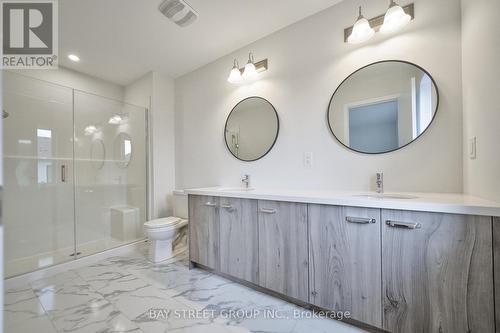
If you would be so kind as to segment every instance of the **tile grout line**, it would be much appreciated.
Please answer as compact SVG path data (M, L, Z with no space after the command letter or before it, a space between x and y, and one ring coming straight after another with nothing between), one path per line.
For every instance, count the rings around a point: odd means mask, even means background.
M27 286L31 291L35 297L38 304L43 311L43 315L41 315L38 317L37 318L45 317L47 319L54 330L54 332L60 332L56 327L50 316L48 312L41 302L39 297L35 291L31 282ZM22 324L20 323L12 326L14 327L17 325Z

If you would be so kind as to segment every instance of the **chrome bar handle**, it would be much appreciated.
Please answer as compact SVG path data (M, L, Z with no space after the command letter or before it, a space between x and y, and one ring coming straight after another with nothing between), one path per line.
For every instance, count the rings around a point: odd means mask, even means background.
M206 201L205 206L211 207L215 207L218 205L215 203L211 202L207 202Z
M371 218L367 218L351 217L347 216L346 218L346 222L353 223L363 224L367 224L376 223L376 219Z
M221 204L220 207L223 208L227 209L231 209L233 208L232 205L228 204Z
M412 223L402 222L398 221L386 220L386 225L397 228L415 229L419 229L421 228L421 224L419 223Z
M61 165L61 180L62 182L66 182L66 167L65 165Z
M276 212L276 210L275 209L261 208L260 207L260 211L261 213L270 214L275 214Z

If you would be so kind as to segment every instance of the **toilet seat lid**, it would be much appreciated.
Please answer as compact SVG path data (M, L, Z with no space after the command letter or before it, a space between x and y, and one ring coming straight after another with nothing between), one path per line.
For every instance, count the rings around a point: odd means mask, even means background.
M177 217L168 217L164 218L161 218L153 220L148 221L144 223L144 226L148 228L158 228L168 226L172 226L178 224L181 220L181 218Z

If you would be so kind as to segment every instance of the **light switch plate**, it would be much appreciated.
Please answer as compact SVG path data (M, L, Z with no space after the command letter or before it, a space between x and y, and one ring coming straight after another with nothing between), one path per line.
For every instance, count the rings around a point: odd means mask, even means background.
M313 158L313 153L311 152L304 152L304 167L307 168L312 168L314 163Z
M474 136L469 139L469 158L472 160L476 159L477 155L477 140L476 136Z

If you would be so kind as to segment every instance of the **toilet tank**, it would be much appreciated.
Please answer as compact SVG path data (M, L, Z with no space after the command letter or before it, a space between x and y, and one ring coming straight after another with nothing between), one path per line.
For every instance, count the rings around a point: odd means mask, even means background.
M174 216L186 219L188 218L188 196L181 190L174 190L173 193L174 202L173 203L173 212Z

